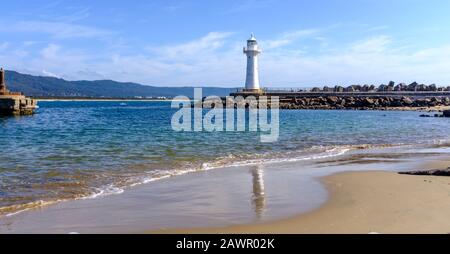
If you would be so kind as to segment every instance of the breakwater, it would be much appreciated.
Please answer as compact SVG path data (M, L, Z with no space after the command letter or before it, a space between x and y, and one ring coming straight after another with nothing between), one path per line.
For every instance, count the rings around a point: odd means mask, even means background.
M275 96L279 97L281 109L346 109L369 110L384 110L405 108L422 109L444 106L450 106L450 92L446 91L438 92L412 92L406 91L404 92L315 92L279 92L275 93L267 92L256 93L238 92L230 94L230 96L241 96L245 98L252 96L256 97L263 96L271 97Z

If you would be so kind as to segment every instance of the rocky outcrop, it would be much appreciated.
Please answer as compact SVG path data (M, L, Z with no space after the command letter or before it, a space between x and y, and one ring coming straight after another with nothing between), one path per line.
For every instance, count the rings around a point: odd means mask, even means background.
M326 97L320 96L322 97L296 97L292 99L284 100L280 100L280 108L285 109L358 109L362 110L377 109L385 109L406 107L417 108L422 108L438 106L450 106L450 98L446 97L419 98L407 97L401 97L401 98L389 96L379 96L375 97L365 96L360 97L352 96L332 96ZM444 114L448 114L450 118L450 111Z
M429 170L417 171L399 172L399 174L412 175L424 175L441 176L450 176L450 168L446 168L448 169L439 169Z

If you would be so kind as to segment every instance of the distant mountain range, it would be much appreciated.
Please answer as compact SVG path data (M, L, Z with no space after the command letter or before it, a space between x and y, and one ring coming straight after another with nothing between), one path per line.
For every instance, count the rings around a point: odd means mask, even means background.
M26 74L22 74L15 71L6 71L6 81L9 90L13 91L22 92L27 96L40 97L104 97L111 98L160 97L166 97L171 98L180 95L188 96L192 98L194 91L193 87L164 87L150 86L127 82L119 82L111 80L83 81L68 81L63 79L52 77L35 76ZM215 95L220 96L227 96L231 92L237 90L235 88L203 87L203 96Z

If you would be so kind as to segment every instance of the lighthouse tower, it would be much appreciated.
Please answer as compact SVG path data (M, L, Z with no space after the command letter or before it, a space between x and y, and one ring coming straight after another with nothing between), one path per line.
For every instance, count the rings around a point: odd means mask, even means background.
M262 52L258 45L257 41L253 34L252 34L250 39L247 40L247 47L243 49L244 54L247 56L247 68L246 79L245 90L248 91L252 91L256 92L260 90L259 77L258 59L258 55Z

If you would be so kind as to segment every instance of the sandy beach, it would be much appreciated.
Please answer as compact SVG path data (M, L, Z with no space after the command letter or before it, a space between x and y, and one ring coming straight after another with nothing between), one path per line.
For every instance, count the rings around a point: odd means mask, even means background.
M312 160L286 161L261 165L249 165L196 172L133 187L120 194L64 202L29 210L10 216L0 217L0 233L183 233L357 233L366 234L371 232L384 233L450 233L450 177L399 175L399 171L447 168L450 164L449 149L439 147L419 150L406 147L393 147L356 150L345 155Z
M150 233L273 233L359 233L363 234L376 232L381 233L450 233L450 220L448 216L450 212L450 178L431 176L406 176L391 172L376 171L378 172L354 172L340 173L321 179L330 193L330 200L320 208L309 213L274 222L221 228L184 229L165 231L154 231Z

